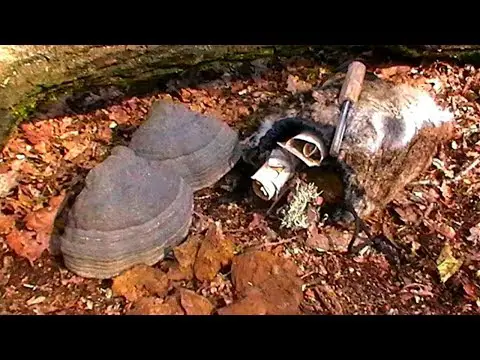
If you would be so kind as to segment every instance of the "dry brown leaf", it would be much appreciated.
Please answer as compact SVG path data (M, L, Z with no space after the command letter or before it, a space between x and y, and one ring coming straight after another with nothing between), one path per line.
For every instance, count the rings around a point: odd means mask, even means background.
M384 221L383 223L382 221L382 231L386 238L394 243L396 234L396 229L390 224L388 222Z
M469 230L470 234L467 238L467 240L471 242L475 245L480 242L480 223L479 223L475 226L470 228Z
M400 217L403 222L406 223L415 223L417 222L419 218L417 214L412 208L411 206L408 206L404 208L396 207L394 209Z
M45 142L39 142L38 144L34 145L34 149L40 154L44 154L47 153L47 146Z
M410 66L389 66L391 67L380 68L375 71L375 72L380 78L387 79L397 75L408 74L406 73L410 72L411 68Z
M60 195L52 197L49 201L49 205L46 207L38 210L27 215L25 218L26 227L30 230L36 231L37 233L41 232L49 235L53 229L54 222L58 211L62 204L65 198L66 194L64 191Z
M438 271L440 276L440 280L444 283L460 269L463 263L463 260L459 260L453 257L452 251L450 246L448 242L447 242L441 252L436 262Z
M6 236L6 241L9 247L19 256L26 258L30 263L33 267L33 262L38 259L46 248L45 244L37 242L35 238L36 233L32 231L19 230L15 228Z
M74 140L70 140L72 141L66 141L62 144L68 151L66 155L64 157L65 160L70 161L74 159L81 154L88 148L89 144L82 143Z
M445 181L443 181L440 187L440 189L441 193L447 204L450 203L453 196L453 192L452 190Z
M248 230L251 231L258 229L264 231L268 230L268 226L265 220L264 216L258 213L253 213L253 218L249 225L248 226Z
M44 250L49 249L51 235L57 213L64 199L66 194L64 193L51 198L49 202L49 206L28 214L25 218L26 228L33 231L12 232L13 234L7 242L12 249L20 256L25 257L32 263L40 257Z
M446 237L446 238L451 240L455 238L456 237L456 233L454 229L450 226L446 224L442 223L438 223L434 225L437 232Z
M0 198L3 198L7 196L10 192L12 190L18 185L18 176L19 178L18 172L14 171L9 171L6 173L0 174Z
M122 107L118 106L113 106L111 109L112 112L109 115L109 119L116 122L116 123L120 125L125 124L129 122L131 118L130 116Z
M112 140L112 130L109 126L105 125L101 125L103 126L100 126L97 132L97 139L102 141L108 143Z
M35 124L31 123L21 124L21 128L25 134L26 139L33 145L36 145L44 141L48 141L52 137L54 133L52 124L48 122L43 121Z
M238 296L246 298L255 299L254 303L259 303L260 298L260 308L246 300L248 304L248 309L254 309L261 312L266 309L267 314L296 314L299 310L299 306L303 298L302 286L303 284L302 280L297 276L298 268L293 261L280 257L264 251L254 251L234 257L232 269L232 281Z
M5 235L7 234L14 228L15 224L15 219L13 216L9 215L0 214L0 233L1 235Z
M291 92L292 94L303 93L310 91L312 88L312 84L306 82L302 80L300 80L298 76L290 75L289 74L287 81L287 91Z
M463 288L467 296L470 300L475 300L478 298L477 293L477 289L474 283L473 283L469 281L469 282L463 284Z

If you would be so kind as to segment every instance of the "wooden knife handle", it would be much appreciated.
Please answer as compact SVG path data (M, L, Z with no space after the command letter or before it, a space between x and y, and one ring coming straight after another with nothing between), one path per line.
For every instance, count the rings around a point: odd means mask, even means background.
M358 99L361 92L362 86L364 79L366 71L366 66L362 63L357 61L353 61L349 66L339 97L340 104L348 100L353 103L357 102Z

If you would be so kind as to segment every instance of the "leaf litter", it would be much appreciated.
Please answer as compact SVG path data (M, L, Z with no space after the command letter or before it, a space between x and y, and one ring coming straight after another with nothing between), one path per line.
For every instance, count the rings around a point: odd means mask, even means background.
M152 101L160 98L183 102L191 108L219 116L244 136L253 130L266 107L288 107L292 96L298 101L326 79L326 66L314 59L282 58L279 66L263 63L253 64L252 76L239 77L230 71L213 82L178 81L171 92L129 98L115 103L106 101L104 108L66 116L57 116L21 125L8 141L2 152L0 167L0 188L2 212L0 219L0 234L5 242L1 257L8 266L3 266L0 313L79 313L122 314L130 312L185 313L178 288L195 292L183 292L184 306L191 308L193 313L209 313L209 302L217 310L239 302L229 270L232 247L227 246L224 260L219 259L199 283L194 277L194 263L198 253L198 247L176 251L179 258L173 262L178 271L173 277L167 262L161 264L174 292L162 299L144 289L134 306L122 296L108 296L111 286L101 281L77 278L63 268L46 252L55 218L73 186L106 157L112 145L127 143L132 133L145 118ZM320 252L304 243L312 232L325 247L349 234L326 228L308 229L308 219L299 219L300 229L279 228L264 217L262 211L239 203L237 207L217 204L219 194L214 189L201 192L196 197L196 212L209 221L197 223L197 233L204 237L211 223L221 221L224 235L233 243L235 257L253 245L268 241L268 252L278 257L293 260L297 266L296 273L309 286L303 286L303 300L300 306L302 313L385 314L414 314L479 313L475 289L480 285L480 247L477 225L480 221L477 191L480 186L475 165L480 150L479 133L480 106L476 103L480 84L480 71L472 66L461 66L440 62L415 66L391 65L373 59L370 67L386 79L418 85L435 95L438 102L452 108L457 118L457 136L452 144L442 147L431 166L415 184L405 190L383 215L370 220L388 237L412 249L408 263L404 264L400 276L382 255L370 250L355 259L344 257L341 246ZM267 313L270 305L263 302L268 293L255 290L240 305L250 312ZM457 273L467 297L458 303L450 280ZM35 297L20 284L27 283L23 274L28 274L28 282L47 289ZM333 49L332 56L341 63L351 58L348 54ZM426 260L433 257L439 261L433 269ZM295 297L288 301L294 305L299 299ZM445 247L445 237L450 241L449 249ZM406 298L403 288L414 297ZM261 234L276 234L271 239ZM26 265L18 258L26 258Z

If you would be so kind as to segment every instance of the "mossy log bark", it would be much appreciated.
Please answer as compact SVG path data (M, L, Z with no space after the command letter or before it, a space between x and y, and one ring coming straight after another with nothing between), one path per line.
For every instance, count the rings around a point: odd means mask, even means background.
M393 54L413 59L418 58L434 60L437 59L455 60L462 63L468 63L474 65L480 65L480 45L407 45L409 46L401 45L390 45L384 47Z
M306 54L321 54L320 49L331 49L334 53L344 50L353 54L370 50L386 50L388 54L408 58L446 58L469 62L475 65L480 63L480 45L444 45L404 46L396 45L376 47L372 46L312 46L255 46L251 45L177 46L160 45L142 46L0 46L0 140L2 146L11 129L22 120L29 118L32 114L44 105L55 101L60 98L100 87L114 87L126 94L131 94L152 89L163 80L175 75L181 75L187 71L204 70L215 67L219 64L237 64L263 57L288 56Z
M99 87L113 87L126 94L131 94L151 90L164 79L194 69L205 70L221 64L232 64L280 54L299 55L310 48L306 46L240 46L236 45L232 46L179 46L156 45L144 46L0 46L0 140L3 147L6 136L15 125L28 118L43 105L53 102L62 97L71 95Z

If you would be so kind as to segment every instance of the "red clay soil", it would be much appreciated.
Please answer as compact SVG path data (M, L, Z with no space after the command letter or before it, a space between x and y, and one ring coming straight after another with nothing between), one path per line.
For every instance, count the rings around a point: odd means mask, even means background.
M225 192L220 186L198 192L195 197L195 220L192 226L200 236L175 251L175 260L166 260L140 274L130 273L135 280L133 285L123 278L106 281L83 279L66 270L60 257L48 251L54 218L63 198L79 191L86 173L106 157L113 145L126 144L133 131L142 123L153 100L161 98L172 98L188 105L194 110L215 114L237 129L243 137L255 128L264 108L275 106L288 106L301 98L301 93L326 81L324 64L312 59L285 59L276 64L254 62L252 76L240 78L227 74L218 80L189 87L171 81L168 91L130 99L85 113L38 119L21 126L8 142L1 155L0 172L1 214L0 221L0 314L118 314L153 313L192 314L237 313L370 314L478 314L480 310L480 211L478 174L480 167L480 71L470 66L461 67L439 62L412 67L367 62L369 69L393 80L421 84L435 95L439 103L448 105L456 114L456 139L440 149L428 171L400 194L395 201L369 221L374 233L382 233L407 249L404 261L397 265L372 248L353 258L334 248L324 251L318 251L303 231L291 232L280 229L277 222L264 218L265 210L249 200L224 204L221 200ZM345 243L345 235L336 228L320 233L335 242ZM211 222L219 222L222 235L216 235ZM262 279L262 270L270 275ZM328 241L321 237L316 242ZM198 242L203 237L209 241Z

